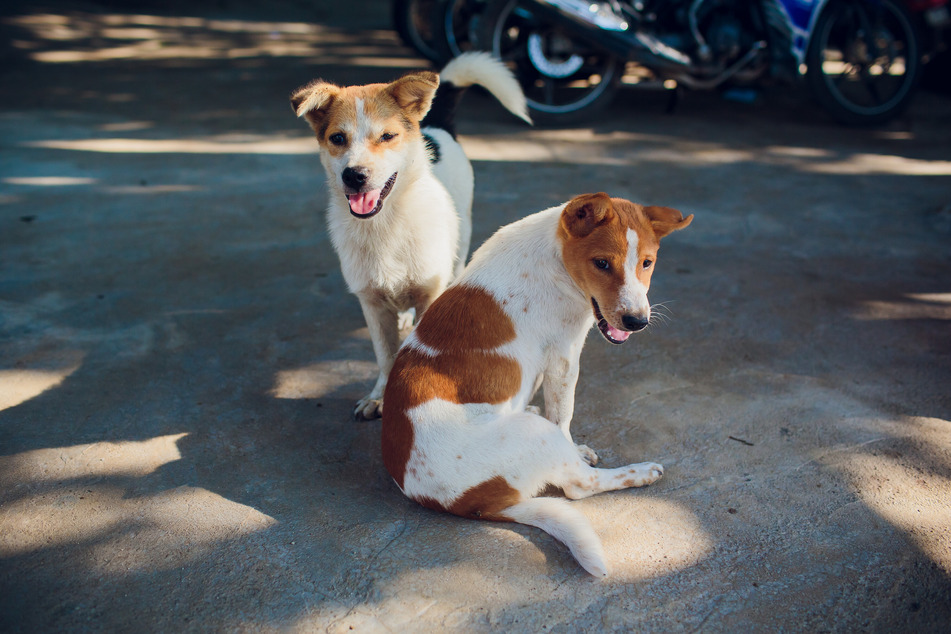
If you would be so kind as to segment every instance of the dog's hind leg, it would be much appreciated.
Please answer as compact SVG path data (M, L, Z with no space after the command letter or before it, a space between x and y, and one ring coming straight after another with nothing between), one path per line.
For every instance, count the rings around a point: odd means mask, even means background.
M548 485L560 487L568 498L577 499L603 492L651 484L663 476L663 468L659 463L647 462L610 469L591 467L584 459L573 442L564 436L561 430L543 417L524 411L466 425L464 441L457 446L423 447L425 454L434 455L437 451L452 457L445 461L461 474L476 481L487 480L496 475L518 475L510 481L524 498L534 497ZM467 460L453 459L460 454Z
M660 464L649 462L633 464L618 468L608 469L590 467L579 457L578 462L566 468L558 479L550 484L561 487L567 497L575 500L608 491L649 485L661 478L663 474L663 468Z
M581 448L555 428L550 428L550 432L546 433L544 439L547 443L546 450L542 452L532 452L522 457L520 469L534 473L528 480L537 481L543 478L547 484L561 488L568 498L577 499L608 491L649 485L662 477L664 468L659 464L651 462L638 463L611 469L593 467L587 461ZM530 429L527 424L520 429Z

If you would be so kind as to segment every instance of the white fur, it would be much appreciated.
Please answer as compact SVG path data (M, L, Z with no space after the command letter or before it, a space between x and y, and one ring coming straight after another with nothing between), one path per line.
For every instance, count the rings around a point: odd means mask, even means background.
M514 324L515 339L491 351L517 361L521 370L521 384L516 396L501 404L460 404L434 398L407 411L413 427L413 446L403 483L403 492L411 498L432 498L447 508L467 490L500 475L521 494L522 500L501 513L516 521L537 526L566 544L584 568L598 577L608 573L599 541L585 518L564 501L535 498L548 484L560 486L569 498L580 498L604 491L649 484L662 476L663 468L656 463L641 463L615 469L597 469L588 464L598 458L586 447L574 445L569 431L582 346L594 320L590 300L572 279L565 267L557 231L564 204L535 214L500 229L476 253L456 284L480 287L490 292ZM544 387L545 417L526 410L541 378ZM421 344L413 332L403 345L438 359L438 352Z
M494 95L506 109L527 122L531 123L525 96L518 82L502 62L487 52L472 51L454 58L443 70L440 74L441 81L451 82L457 86L481 85Z

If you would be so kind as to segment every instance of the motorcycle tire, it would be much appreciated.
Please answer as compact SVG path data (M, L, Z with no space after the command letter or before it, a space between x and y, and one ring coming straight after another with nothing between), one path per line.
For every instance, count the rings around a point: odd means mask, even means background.
M445 58L450 59L470 50L489 50L490 46L483 44L480 39L485 30L482 25L485 11L488 5L488 0L446 0L436 8L436 13L433 18L436 34L436 44L440 49Z
M437 13L440 6L445 4L447 0L393 0L391 7L393 25L402 42L439 67L450 59L438 44L436 24L433 19Z
M894 0L879 0L873 3L856 0L832 0L815 23L806 58L807 69L806 78L812 93L821 106L839 122L851 126L869 126L882 124L900 115L910 104L922 72L921 51L916 29L905 8Z
M511 67L525 94L528 107L534 122L539 125L556 126L589 119L612 101L618 88L625 69L625 60L615 55L599 50L573 38L559 27L518 0L489 0L483 16L483 34L479 40L497 57Z

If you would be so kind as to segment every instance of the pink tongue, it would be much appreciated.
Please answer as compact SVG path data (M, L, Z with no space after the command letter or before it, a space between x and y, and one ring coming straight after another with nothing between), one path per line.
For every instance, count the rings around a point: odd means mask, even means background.
M368 215L375 209L380 198L381 189L375 190L363 193L347 195L351 211L358 215Z
M631 333L626 331L622 331L615 328L606 321L605 322L607 325L607 330L609 335L615 340L621 342L625 341L629 337Z

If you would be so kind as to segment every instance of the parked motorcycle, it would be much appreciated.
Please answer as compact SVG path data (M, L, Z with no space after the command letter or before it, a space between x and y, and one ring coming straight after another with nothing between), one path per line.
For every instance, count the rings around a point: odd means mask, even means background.
M625 81L648 78L691 89L712 89L728 86L757 86L768 82L805 80L818 102L837 120L848 125L877 125L892 119L905 110L913 96L922 68L922 50L916 26L904 4L898 0L490 0L480 8L481 33L475 40L512 66L527 96L534 120L557 124L589 116L610 102L630 67L636 73ZM947 0L931 0L931 4L945 4Z

